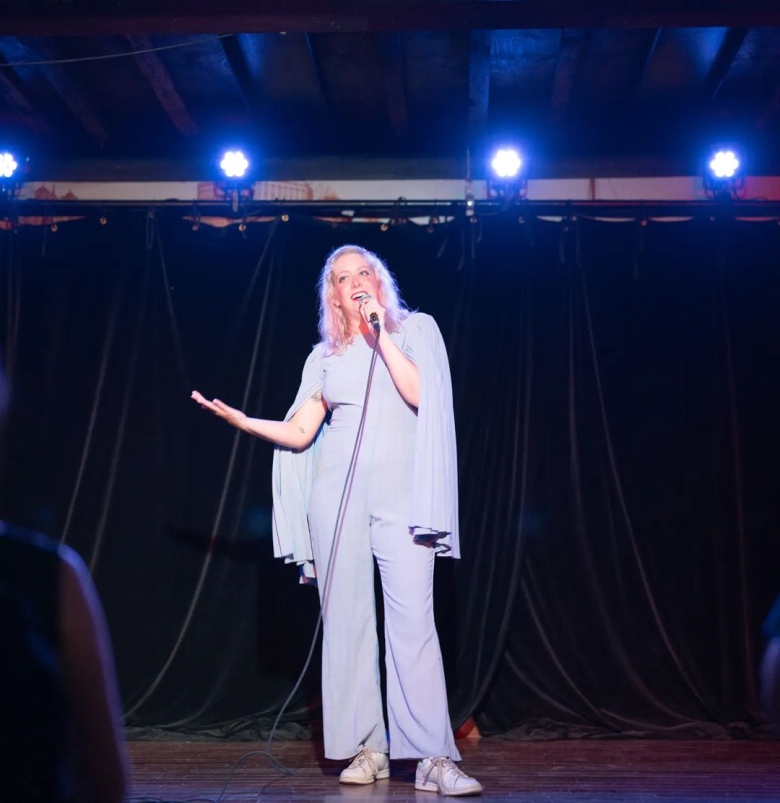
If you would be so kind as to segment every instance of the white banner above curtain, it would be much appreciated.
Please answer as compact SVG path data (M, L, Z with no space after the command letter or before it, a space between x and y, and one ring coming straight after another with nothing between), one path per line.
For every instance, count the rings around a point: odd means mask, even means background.
M571 220L580 217L612 222L653 221L674 222L699 217L771 220L780 219L780 176L748 177L737 192L714 199L698 176L529 180L518 194L501 196L485 181L450 180L294 181L257 182L230 194L217 182L163 182L135 181L89 182L30 182L20 185L13 200L2 204L0 228L13 228L18 225L51 225L98 212L102 223L108 208L134 208L146 211L164 207L180 207L182 215L196 226L242 226L290 215L305 215L338 224L363 222L388 226L406 222L430 227L465 215L474 222L489 215L508 214L523 219Z
M477 202L492 197L486 181L416 180L279 181L257 182L252 185L252 198L255 202L418 201L461 201L471 194ZM521 197L529 201L615 202L628 201L703 201L709 198L701 177L695 176L666 177L546 179L528 180ZM222 199L217 182L50 182L43 180L23 184L17 196L18 200L104 202L170 202L211 203ZM780 176L746 177L737 200L780 201Z

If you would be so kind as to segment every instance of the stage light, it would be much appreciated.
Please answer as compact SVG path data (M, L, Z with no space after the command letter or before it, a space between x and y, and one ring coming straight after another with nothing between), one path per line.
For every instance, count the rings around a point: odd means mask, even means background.
M526 193L527 185L525 174L525 162L519 151L515 147L503 145L494 151L489 162L488 181L488 198L498 198L503 200L505 206L511 205L524 198Z
M254 180L249 159L241 149L231 149L223 152L217 163L222 174L214 183L215 193L218 198L230 201L232 210L237 215L242 206L253 198Z
M519 175L523 162L520 156L516 150L512 148L500 148L495 153L491 161L491 167L497 179L514 179Z
M738 192L744 185L744 159L737 149L721 146L710 150L703 167L703 182L705 191L714 198L735 200L739 197Z
M13 178L19 167L19 164L13 155L8 152L0 153L0 178L7 179Z
M735 153L730 150L725 151L720 150L709 160L709 168L716 179L732 179L737 172L740 166L740 162Z
M245 177L250 165L245 155L239 150L225 152L219 166L227 179L241 179Z
M13 199L18 195L23 183L23 176L26 172L28 168L28 160L19 158L9 151L0 151L0 200L8 200Z

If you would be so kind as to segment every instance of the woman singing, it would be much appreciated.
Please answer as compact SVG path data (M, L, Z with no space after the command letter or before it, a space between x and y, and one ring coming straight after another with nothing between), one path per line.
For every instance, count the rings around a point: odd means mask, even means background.
M321 340L306 361L298 394L284 421L254 419L216 399L209 401L196 391L191 398L238 429L276 443L273 472L274 554L301 566L303 581L318 584L323 614L322 694L325 754L330 759L354 759L340 775L341 783L366 784L390 777L388 757L418 760L415 788L447 795L481 794L482 786L453 763L460 759L449 720L443 665L433 612L433 573L436 553L459 558L456 449L449 364L440 331L431 316L409 312L387 267L376 255L358 246L345 245L329 255L319 278ZM384 595L388 728L382 710L374 589L374 559L378 566ZM368 397L366 391L374 350L377 354Z

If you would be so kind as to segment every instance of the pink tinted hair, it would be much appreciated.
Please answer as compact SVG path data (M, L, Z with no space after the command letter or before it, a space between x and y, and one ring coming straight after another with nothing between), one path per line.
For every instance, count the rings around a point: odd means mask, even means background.
M335 305L335 290L333 278L333 267L336 260L343 255L353 253L361 255L373 270L379 281L378 302L386 310L385 319L385 326L388 332L398 332L401 324L409 315L410 311L400 296L396 280L383 261L374 253L357 245L346 244L336 249L329 254L321 271L318 284L320 314L319 319L319 333L328 353L341 353L355 336L350 333L347 320L342 310Z

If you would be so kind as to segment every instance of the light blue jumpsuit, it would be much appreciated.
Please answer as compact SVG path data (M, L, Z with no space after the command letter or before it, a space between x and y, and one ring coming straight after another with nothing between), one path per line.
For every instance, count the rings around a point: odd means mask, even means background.
M418 543L410 532L415 508L415 474L431 461L417 466L419 415L402 400L380 355L376 362L363 436L360 444L354 477L345 499L345 515L331 560L336 518L361 417L372 347L360 336L342 354L323 356L321 352L307 363L302 390L320 389L332 416L318 443L308 490L308 523L319 592L324 611L322 685L325 755L331 759L351 758L364 746L387 753L387 732L382 711L375 609L373 559L378 563L384 596L389 751L392 758L414 758L443 755L459 760L449 718L440 648L433 617L433 571L436 551L426 539ZM433 338L437 348L443 348L437 328L430 316L412 315L393 339L416 363L421 376L421 391L429 374L428 339ZM452 533L440 534L432 542L452 551ZM433 470L451 480L452 465ZM426 395L421 392L421 411ZM437 489L435 480L427 491ZM450 380L447 366L445 384Z

